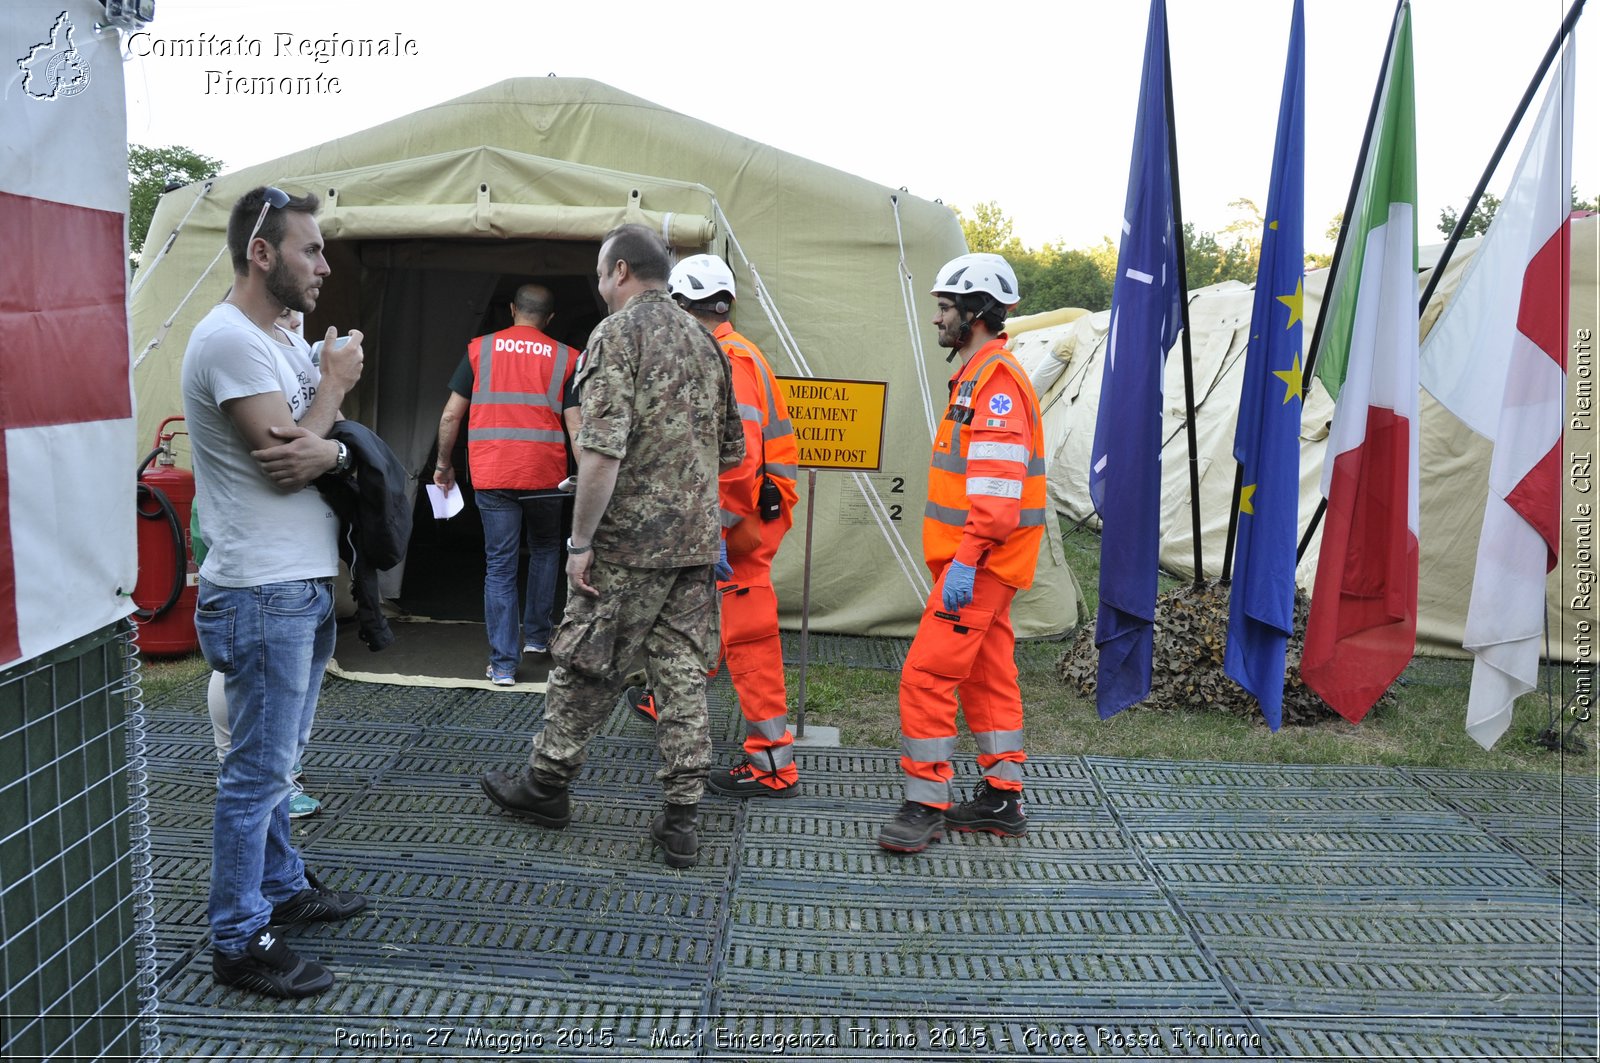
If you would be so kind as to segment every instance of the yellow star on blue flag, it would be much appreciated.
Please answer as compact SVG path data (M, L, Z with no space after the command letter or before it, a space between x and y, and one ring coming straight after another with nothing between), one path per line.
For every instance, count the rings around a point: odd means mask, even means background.
M1302 391L1304 239L1304 0L1294 1L1266 216L1277 222L1264 233L1234 446L1243 484L1230 602L1229 630L1224 660L1225 672L1257 698L1269 726L1276 731L1281 724L1286 644L1293 631L1298 510L1300 403L1292 402ZM1280 328L1281 306L1288 308L1288 323Z
M1290 316L1286 326L1290 328L1301 322L1303 315L1303 275L1297 279L1296 289L1292 295L1278 296L1277 300L1289 308Z
M1296 350L1291 368L1287 370L1274 370L1273 375L1283 379L1286 388L1283 403L1287 403L1294 399L1302 398L1303 386L1303 375L1298 352Z

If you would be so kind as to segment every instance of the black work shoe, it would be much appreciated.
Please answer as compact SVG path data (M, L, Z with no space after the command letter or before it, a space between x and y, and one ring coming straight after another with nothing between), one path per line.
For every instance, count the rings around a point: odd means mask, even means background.
M991 786L987 780L980 780L974 788L970 799L946 811L945 822L950 829L962 832L982 831L1005 837L1020 837L1026 835L1028 828L1021 791L1004 790Z
M257 932L239 957L231 957L214 949L212 961L214 982L269 996L285 998L301 998L316 995L330 988L334 981L332 973L318 963L301 958L283 941L277 928L268 924Z
M943 838L944 815L943 810L907 799L891 821L882 828L878 837L878 844L883 848L894 852L915 853L924 850L931 841L939 840Z
M628 686L624 693L625 701L637 717L653 726L659 721L653 694L648 688L637 686Z
M721 795L741 798L756 797L790 798L796 796L800 789L798 780L774 786L768 783L775 778L769 773L758 772L748 760L729 769L713 770L705 780L708 788Z
M650 834L654 843L662 849L665 865L675 868L686 868L694 865L698 859L697 804L685 805L668 803L663 812L654 818L650 826Z
M542 827L558 830L566 827L571 821L569 793L567 786L545 783L534 776L531 768L524 768L520 774L513 776L499 770L492 770L482 777L481 784L486 795L498 806L510 813L528 819Z
M349 918L365 909L367 905L366 897L355 893L328 890L310 870L306 868L305 875L308 884L306 888L274 906L271 918L274 925L281 927L320 921L339 921Z

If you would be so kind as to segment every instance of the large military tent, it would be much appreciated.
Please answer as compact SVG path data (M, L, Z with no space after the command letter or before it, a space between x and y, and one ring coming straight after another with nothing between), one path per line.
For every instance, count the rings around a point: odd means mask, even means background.
M1423 391L1421 395L1420 548L1418 650L1429 655L1459 655L1471 593L1492 448ZM1599 250L1600 216L1577 217L1572 225L1571 331L1575 339L1568 366L1569 406L1562 558L1546 583L1551 659L1577 660L1575 639L1594 618L1583 580L1593 574L1593 522L1579 519L1581 503L1593 504L1591 458L1594 451L1593 344L1600 304ZM1232 452L1253 298L1250 286L1231 281L1189 294L1200 484L1202 562L1208 578L1220 575L1223 562L1235 465ZM1065 520L1097 522L1088 496L1088 465L1098 407L1109 314L1103 312L1020 332L1013 344L1038 388L1045 413L1051 499ZM1168 571L1192 577L1194 566L1181 347L1173 347L1164 378L1161 563ZM1319 503L1323 456L1334 405L1318 381L1306 402L1302 419L1299 524L1306 529ZM1454 293L1476 249L1465 243L1448 265L1420 326L1424 336ZM1305 276L1305 338L1310 343L1328 274L1322 269ZM1298 580L1308 592L1313 588L1321 529L1297 569ZM1429 275L1418 277L1419 294Z
M180 410L179 371L188 332L229 287L232 272L222 250L228 209L240 194L262 183L320 195L331 277L306 332L316 338L330 325L364 330L368 365L359 392L344 412L377 429L413 471L429 468L448 379L471 336L490 329L517 282L539 278L558 292L557 338L580 346L604 312L594 286L594 262L602 234L623 221L640 221L659 229L681 255L710 249L731 262L740 289L734 324L763 347L778 374L888 381L883 465L874 473L819 472L812 497L811 624L818 631L907 636L913 629L930 584L919 544L927 458L947 372L926 322L928 284L939 264L965 249L960 227L948 208L794 156L586 79L509 79L397 120L167 194L155 212L132 302L140 439L150 438L159 419ZM1077 592L1056 536L1047 534L1037 582L1014 606L1019 635L1063 633L1077 622ZM802 506L775 568L786 627L797 625L801 599L807 495L802 475Z

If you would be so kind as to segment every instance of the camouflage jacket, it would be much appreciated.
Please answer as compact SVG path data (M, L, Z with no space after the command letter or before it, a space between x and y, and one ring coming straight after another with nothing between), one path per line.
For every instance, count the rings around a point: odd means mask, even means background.
M580 447L621 460L615 490L594 536L594 546L611 561L643 569L710 565L717 560L719 535L718 488L719 464L743 459L744 437L727 360L709 332L674 303L664 289L642 291L595 329L576 379L581 387L582 427L578 442Z

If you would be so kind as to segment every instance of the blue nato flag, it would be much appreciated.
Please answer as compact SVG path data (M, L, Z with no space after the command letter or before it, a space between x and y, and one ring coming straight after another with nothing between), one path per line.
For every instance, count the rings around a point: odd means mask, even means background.
M1183 294L1178 265L1180 243L1174 220L1173 165L1169 145L1165 0L1151 2L1127 197L1113 293L1110 330L1089 474L1090 497L1102 521L1100 591L1096 638L1098 648L1097 709L1102 720L1143 699L1150 691L1158 565L1162 382L1165 357L1180 330Z
M1299 439L1302 409L1304 235L1304 55L1302 2L1296 0L1293 10L1260 259L1233 453L1242 470L1240 510L1224 672L1257 698L1272 731L1281 726L1286 644L1293 631L1299 496Z

